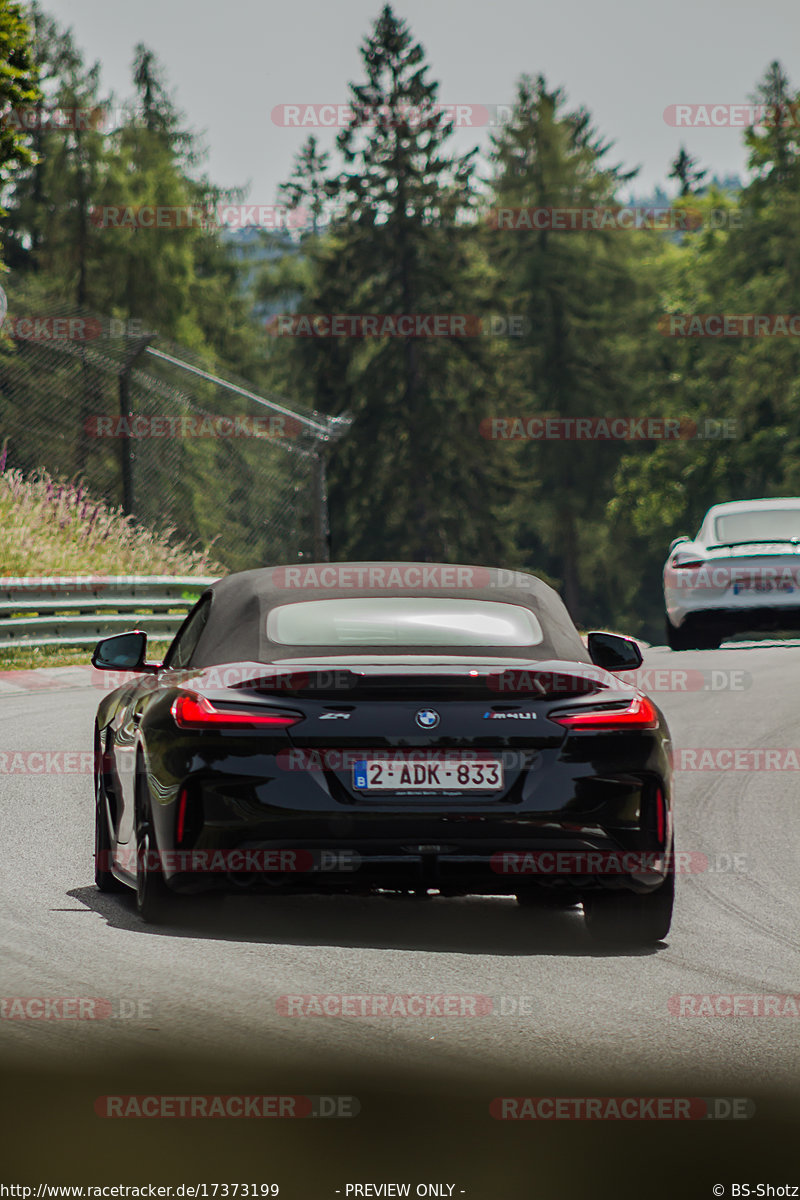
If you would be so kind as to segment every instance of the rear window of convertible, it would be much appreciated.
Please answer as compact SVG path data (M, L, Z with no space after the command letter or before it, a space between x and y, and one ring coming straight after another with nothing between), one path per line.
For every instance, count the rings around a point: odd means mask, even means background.
M485 647L511 647L534 646L542 643L543 633L536 615L528 609L508 603L466 599L385 597L379 598L325 599L278 606L267 617L267 638L271 643L296 646L385 646L422 647L432 646Z

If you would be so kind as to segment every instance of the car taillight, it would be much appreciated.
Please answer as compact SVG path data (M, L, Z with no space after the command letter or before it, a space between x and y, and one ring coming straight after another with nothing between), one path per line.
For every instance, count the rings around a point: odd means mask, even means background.
M189 691L178 696L172 704L171 713L177 725L181 728L235 727L242 728L280 728L292 726L304 718L300 713L277 709L236 707L226 708L214 706L206 697Z
M571 728L608 731L638 729L654 729L658 727L658 714L652 703L646 696L632 698L629 704L614 707L610 705L586 707L574 710L565 710L547 714L550 720Z
M683 560L673 560L671 565L675 570L692 569L698 569L705 565L704 560L700 559L685 559Z

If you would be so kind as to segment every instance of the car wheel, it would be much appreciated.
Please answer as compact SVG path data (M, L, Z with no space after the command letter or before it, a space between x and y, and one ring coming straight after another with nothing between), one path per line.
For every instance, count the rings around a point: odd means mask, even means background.
M696 648L701 649L718 649L722 640L722 635L712 629L707 629L696 632L695 639Z
M670 870L664 881L656 890L646 893L635 893L624 890L590 892L583 899L586 929L594 940L605 945L639 947L651 946L665 938L669 931L673 912L675 882L674 871Z
M151 805L143 769L141 765L137 772L136 787L136 900L137 911L145 923L159 923L167 916L172 895L166 884L161 867L159 850L152 818Z
M99 736L96 731L95 738L95 827L94 850L94 875L97 888L104 893L122 892L125 886L117 880L109 868L112 855L112 844L107 813L107 803L103 775Z
M670 649L674 651L682 651L692 649L718 649L722 640L722 633L710 628L699 629L690 625L687 620L678 630L674 627L667 616L665 622L666 641Z
M679 628L674 627L668 616L665 619L665 634L667 644L672 651L681 651L694 648L694 641L686 624Z

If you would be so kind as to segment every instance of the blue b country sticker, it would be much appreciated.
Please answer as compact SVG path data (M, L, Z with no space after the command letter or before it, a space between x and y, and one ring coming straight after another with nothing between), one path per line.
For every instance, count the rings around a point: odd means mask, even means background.
M368 785L367 774L367 767L366 760L359 760L354 765L354 786L359 789L366 789Z

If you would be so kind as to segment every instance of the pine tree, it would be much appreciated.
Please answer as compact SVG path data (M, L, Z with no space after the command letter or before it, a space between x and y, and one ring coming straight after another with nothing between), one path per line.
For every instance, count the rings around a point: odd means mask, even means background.
M593 231L498 227L491 235L492 258L505 294L529 319L529 331L512 362L507 394L516 399L516 415L546 414L566 418L636 415L642 399L635 386L636 331L654 319L639 291L636 268L652 238L647 232ZM532 567L545 570L561 583L565 600L574 618L581 618L590 597L595 608L603 580L603 564L589 565L603 527L604 507L610 497L614 470L622 449L619 444L568 440L524 443L517 456L526 479L516 502L519 541ZM542 77L521 79L510 121L493 140L493 203L500 209L597 209L615 205L617 190L635 174L603 163L611 146L596 133L586 110L567 111L561 89L550 90Z
M494 512L504 499L492 448L477 433L496 385L496 349L483 337L405 337L312 339L297 349L313 387L313 406L334 413L348 410L355 419L347 437L337 446L330 470L333 544L336 557L466 560L498 559L505 547ZM328 185L337 213L328 235L310 250L315 281L303 305L309 312L380 315L481 314L488 299L488 267L465 216L473 202L474 152L456 157L447 148L453 124L437 107L438 85L429 79L424 50L387 4L361 49L366 79L351 86L353 119L337 138L345 169Z
M32 48L32 33L21 4L7 1L0 6L0 135L0 186L6 188L20 170L31 164L34 157L20 116L41 102L41 93L38 86ZM5 208L0 208L0 216L7 216Z
M328 181L327 174L329 167L330 157L328 153L318 151L316 138L312 135L307 140L296 159L293 174L280 190L281 195L294 210L307 204L311 219L310 233L314 236L318 234L325 218L327 205L336 186Z
M685 197L693 194L707 175L707 170L698 168L698 160L693 156L689 155L685 148L681 146L680 151L672 163L669 178L678 180L680 189L679 196Z

